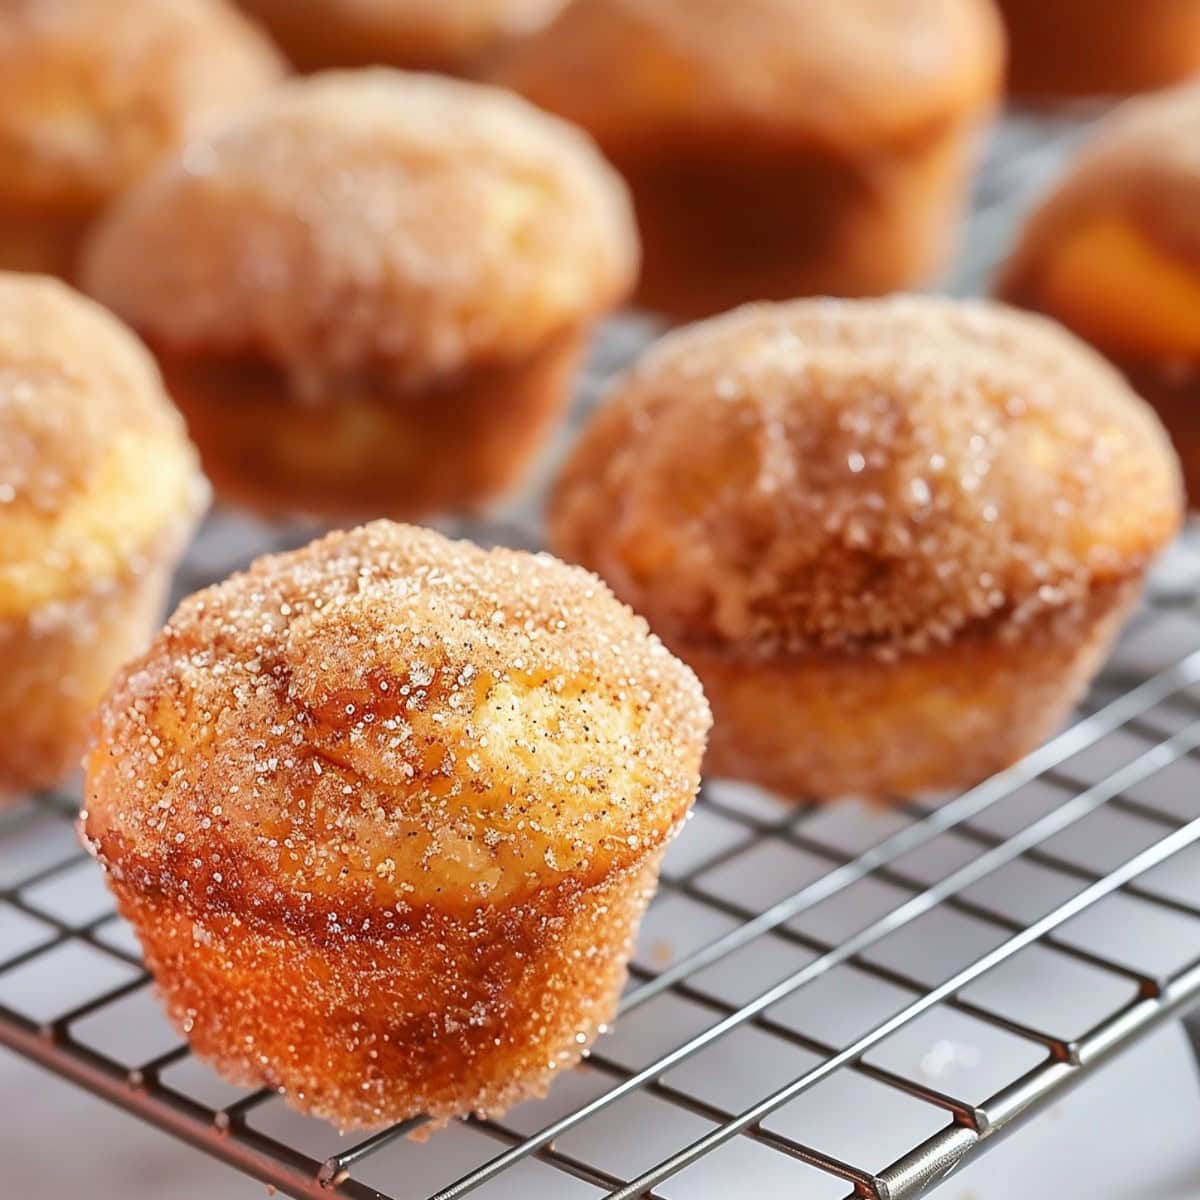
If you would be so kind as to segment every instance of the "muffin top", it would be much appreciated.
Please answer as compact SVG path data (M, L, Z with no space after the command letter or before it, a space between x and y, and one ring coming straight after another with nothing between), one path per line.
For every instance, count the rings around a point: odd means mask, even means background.
M525 35L545 24L563 5L566 0L311 0L300 6L293 0L242 0L243 7L261 18L289 49L298 52L303 62L318 57L330 65L346 54L354 61L409 63L424 59L452 64L469 60L514 37Z
M1020 244L1005 271L1002 288L1006 295L1018 294L1045 255L1052 252L1062 232L1074 224L1100 214L1114 214L1130 221L1159 246L1200 270L1200 87L1195 84L1128 101L1101 123L1068 172L1027 224Z
M6 0L0 8L0 198L5 202L87 212L106 201L199 129L234 112L276 83L283 73L282 60L264 36L224 0Z
M103 222L84 259L86 286L159 346L173 353L264 359L296 374L376 370L418 380L478 361L518 361L553 335L615 304L631 286L638 261L636 235L625 188L583 135L501 90L430 76L379 69L325 74L289 84L210 142L199 143L128 193Z
M500 72L504 81L530 98L590 130L605 147L633 148L674 136L771 134L829 147L861 147L937 130L962 111L971 112L997 95L1002 67L1004 34L989 0L686 0L574 0L555 21L520 47Z
M254 564L247 572L185 600L144 658L124 671L102 711L100 739L90 767L85 831L105 859L176 895L181 881L198 903L226 903L300 920L357 903L458 909L520 898L550 886L582 887L644 860L678 828L696 791L709 714L697 680L597 578L543 555L484 549L417 528L378 522Z
M69 599L106 584L194 516L207 496L194 455L149 354L117 320L61 283L37 276L0 273L0 618L21 617L52 601Z
M747 308L669 336L616 385L567 464L551 504L551 541L559 554L597 570L671 644L766 654L860 650L888 655L931 648L983 622L1018 622L1081 602L1096 585L1136 574L1177 529L1182 515L1178 465L1156 417L1101 358L1053 323L990 303L909 297L867 302L805 301Z

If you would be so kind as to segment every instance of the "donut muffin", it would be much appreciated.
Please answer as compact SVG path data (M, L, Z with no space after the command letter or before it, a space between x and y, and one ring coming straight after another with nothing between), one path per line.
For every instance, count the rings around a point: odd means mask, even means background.
M378 522L254 564L248 572L185 600L144 658L125 671L104 706L88 771L82 831L139 938L173 1020L198 1052L235 1084L278 1086L291 1104L349 1129L428 1114L494 1113L543 1090L556 1071L576 1061L614 1011L634 936L667 843L684 820L696 791L709 714L696 678L594 577L549 558L452 542L431 531Z
M1200 0L998 0L1010 42L1009 87L1018 94L1046 97L1128 93L1165 87L1200 72Z
M560 414L588 327L631 288L637 265L636 234L624 187L583 136L499 89L379 69L314 76L291 84L209 143L157 172L114 207L87 250L84 275L89 290L130 322L154 348L218 491L261 509L326 515L416 515L480 507L517 481Z
M1139 392L1158 409L1180 452L1192 505L1200 504L1200 84L1129 102L1105 122L1062 181L1032 217L1000 279L999 290L1011 302L1049 313L1088 340L1125 371Z
M648 306L681 317L708 315L747 300L788 298L804 294L864 295L886 292L926 278L939 268L948 248L972 163L976 132L998 94L1003 34L988 0L576 0L545 30L522 44L500 70L499 77L539 104L587 128L632 185L646 253L640 300Z
M283 61L265 37L224 0L6 0L0 7L0 268L70 274L81 237L98 212L143 173L196 132L232 113L279 81Z
M66 287L46 278L0 272L0 801L54 785L79 764L92 714L121 663L141 650L160 619L169 574L206 497L195 459L149 355L113 318Z
M1178 466L1155 416L1099 357L1048 321L989 304L909 297L885 301L805 301L747 308L666 338L617 384L568 462L551 502L551 541L557 552L599 572L701 676L716 718L707 769L799 797L886 796L968 786L1025 754L1058 725L1089 681L1138 595L1148 563L1180 527Z
M540 28L563 6L564 0L242 0L243 7L264 24L296 65L305 70L339 66L387 65L465 73L476 72L517 40Z

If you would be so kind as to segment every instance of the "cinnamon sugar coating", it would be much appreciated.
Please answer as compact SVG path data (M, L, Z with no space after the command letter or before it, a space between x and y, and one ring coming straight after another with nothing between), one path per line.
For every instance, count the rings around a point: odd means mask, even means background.
M1091 634L1127 603L1148 563L1180 526L1179 466L1155 417L1101 359L1050 322L995 305L911 297L869 302L807 301L747 308L665 338L613 388L564 470L549 507L551 542L558 554L596 570L701 674L718 716L712 770L728 769L786 790L832 793L920 788L925 769L884 770L887 719L935 695L923 661L976 638L1023 646L1070 615L1081 618L1070 637L1093 670L1099 659ZM787 773L768 760L753 767L754 691L759 671L776 699L775 725L794 732ZM1011 687L984 705L998 730L1011 724L1020 693ZM800 761L805 730L822 725L819 773ZM831 692L806 697L806 687L829 673L838 672L837 702L815 719ZM972 768L942 753L938 781L950 787ZM903 687L879 673L879 662L908 672L913 694L898 704ZM953 730L952 713L967 706L963 694L946 712L929 712L928 727ZM1070 659L1062 670L1069 698L1087 681ZM1022 726L1040 734L1062 707L1047 701L1045 714ZM868 725L854 710L856 700L881 706ZM838 773L837 733L845 734L845 772Z
M262 360L288 372L299 395L319 399L327 374L370 368L410 382L453 372L480 360L514 361L542 346L547 339L604 311L626 293L637 267L637 246L624 188L583 135L500 90L440 78L382 70L328 73L291 83L210 141L199 144L124 197L89 246L84 273L88 289L168 352Z
M564 0L311 0L300 6L293 0L241 0L243 6L265 25L296 64L305 69L386 63L397 66L471 72L514 40L542 27L563 5Z
M164 526L190 523L205 492L179 417L167 400L151 356L119 323L97 305L51 279L0 273L0 618L25 616L38 607L86 592L95 582L119 574L129 561L152 545Z
M500 72L506 83L594 133L603 145L635 143L672 134L769 131L825 146L862 148L918 134L962 109L973 110L993 97L1002 55L1002 33L992 5L974 0L847 0L834 4L819 0L576 0L545 30L516 51Z
M140 649L157 619L170 570L207 497L194 454L148 353L112 316L54 280L0 272L0 663L0 795L52 784L74 765L83 747L87 720L120 662Z
M378 522L257 563L246 573L185 600L145 657L126 670L105 705L89 770L82 830L139 934L174 1018L227 1076L283 1087L291 1103L346 1125L501 1108L543 1087L553 1069L577 1058L614 1008L636 923L656 879L658 857L691 806L710 715L697 681L596 578L548 558L451 542L430 531ZM297 1051L297 1016L321 1054Z
M1162 429L1104 361L1048 321L985 303L908 297L874 302L809 301L748 308L663 339L613 390L559 482L551 513L552 540L559 551L600 571L659 630L700 642L771 652L842 649L925 650L978 620L1025 620L1041 609L1067 605L1095 583L1140 571L1180 523L1178 473Z
M10 265L68 269L73 246L88 218L162 158L200 130L232 114L276 83L283 73L282 61L263 35L223 0L6 0L0 18L0 251ZM36 249L47 261L33 261Z
M195 432L207 469L223 495L268 512L299 512L341 519L479 510L515 486L563 412L578 356L592 324L627 293L637 272L638 246L625 189L584 136L500 90L429 76L381 70L324 74L293 83L209 142L198 142L118 203L91 242L83 270L89 290L132 323L156 351L173 394Z

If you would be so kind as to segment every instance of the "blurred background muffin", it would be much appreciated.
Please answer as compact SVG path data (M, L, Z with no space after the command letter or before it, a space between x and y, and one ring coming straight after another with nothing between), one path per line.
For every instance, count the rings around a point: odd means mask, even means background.
M242 6L266 26L298 68L308 70L339 66L389 65L469 74L518 39L545 25L566 0L241 0Z
M747 300L811 294L865 295L885 292L923 281L943 265L973 163L976 133L998 94L1003 56L1002 30L988 0L603 0L576 0L545 30L522 44L499 71L499 78L537 103L587 128L631 183L646 251L640 301L673 316L704 316Z
M1127 102L1104 123L1029 221L998 285L1009 301L1050 314L1088 340L1125 371L1140 393L1155 405L1173 437L1182 458L1192 506L1200 505L1200 83Z
M282 78L283 62L265 36L224 0L6 0L0 7L0 268L70 274L79 241L93 218L109 201L197 130L236 111Z
M0 271L0 800L57 784L79 764L92 715L120 664L141 650L160 619L169 579L207 496L195 456L148 353L113 317L55 280Z
M553 495L549 523L552 548L599 573L701 677L716 718L705 768L800 798L887 797L968 787L1030 752L1063 721L1105 657L1138 596L1148 565L1179 529L1182 505L1177 463L1154 415L1102 359L1053 323L997 305L924 296L853 302L810 300L746 308L666 337L617 383L579 442Z
M219 491L267 512L412 516L481 506L517 482L565 405L578 356L591 324L627 295L637 272L637 240L625 188L584 135L498 88L382 69L321 75L294 82L217 137L155 173L114 208L89 246L83 271L88 289L131 323L154 348Z
M998 0L1010 41L1009 87L1016 94L1037 97L1121 94L1164 87L1200 72L1200 0Z

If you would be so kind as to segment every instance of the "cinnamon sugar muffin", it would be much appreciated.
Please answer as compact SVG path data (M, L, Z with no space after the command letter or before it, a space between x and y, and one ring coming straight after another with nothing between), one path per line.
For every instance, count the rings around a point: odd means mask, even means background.
M1010 41L1009 85L1014 92L1039 97L1129 93L1165 87L1200 72L1200 0L998 0Z
M1174 456L1153 415L1101 359L1050 322L994 305L912 297L870 302L807 301L745 309L678 333L660 343L616 386L569 461L551 502L551 541L557 552L599 572L701 676L716 717L708 769L799 796L887 795L968 786L1028 752L1062 720L1097 668L1138 595L1147 565L1180 526L1180 484Z
M1127 373L1137 390L1157 408L1180 452L1192 504L1200 504L1200 84L1126 103L1105 123L1030 221L1000 279L1000 292L1011 302L1051 314L1093 344Z
M243 7L262 22L298 67L308 70L340 66L387 65L473 74L516 41L544 25L563 5L565 0L303 0L242 0Z
M636 238L624 188L584 136L499 89L382 69L321 75L291 84L215 139L154 174L113 209L88 248L84 272L88 289L130 322L153 347L219 491L256 507L337 516L363 514L415 515L481 506L516 482L561 412L574 366L590 325L629 290L638 264Z
M998 95L1003 37L990 0L602 0L576 0L548 28L521 45L498 73L503 82L588 130L631 183L645 247L641 302L677 317L708 315L746 300L787 298L804 294L864 295L887 292L930 276L943 262L972 164L975 134Z
M6 0L0 7L0 268L70 274L80 240L93 219L111 199L196 132L232 114L280 80L283 62L264 36L224 0Z
M185 600L144 658L125 670L102 710L99 739L89 763L82 833L104 867L122 913L133 923L172 1018L198 1052L234 1083L279 1087L290 1104L349 1129L429 1114L496 1113L544 1089L557 1071L575 1062L616 1008L629 952L663 852L692 805L710 715L697 681L596 578L549 558L452 542L430 531L379 522L252 565L249 571Z
M148 353L113 318L66 287L47 279L0 272L0 800L56 784L79 763L92 713L121 663L142 649L159 617L170 572L206 494L193 454Z

